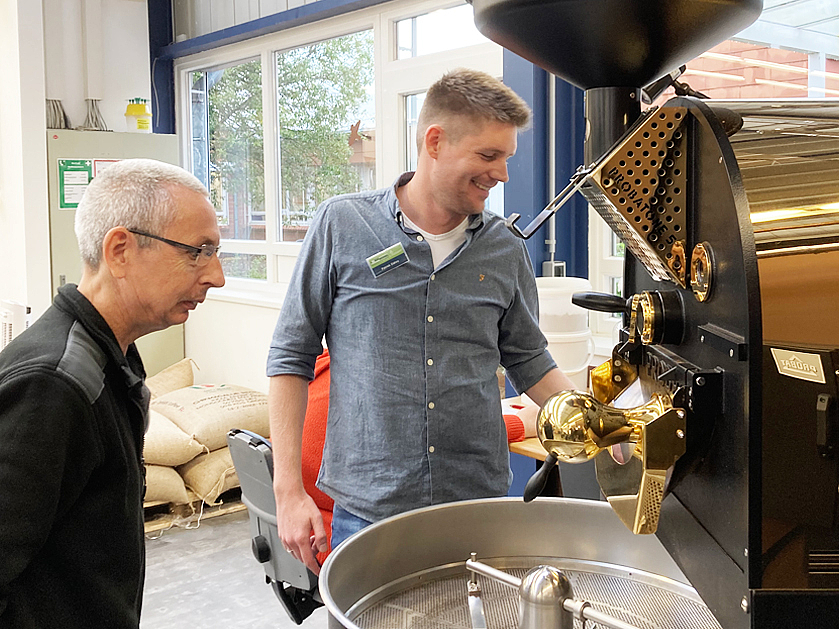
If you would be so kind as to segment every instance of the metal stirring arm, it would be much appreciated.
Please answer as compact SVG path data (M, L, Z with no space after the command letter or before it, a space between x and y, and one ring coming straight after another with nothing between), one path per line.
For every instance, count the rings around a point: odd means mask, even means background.
M513 213L506 219L505 224L519 238L528 239L579 190L584 186L598 169L614 152L624 139L630 137L659 108L655 106L648 109L639 116L619 140L607 151L594 162L587 167L579 166L567 185L531 222L524 230L520 230L515 223L522 217L517 213Z
M537 230L557 211L585 184L592 169L586 169L581 165L570 179L570 182L531 222L522 232L515 223L522 217L517 213L511 214L505 221L506 226L517 236L523 239L528 239Z
M468 589L468 602L471 625L472 629L487 629L486 619L483 608L483 602L481 596L482 592L475 573L471 571L469 580L467 585ZM475 561L477 555L473 552L470 560Z
M639 629L636 626L593 609L588 601L574 599L569 584L564 590L565 596L561 593L556 597L557 606L568 614L549 615L554 620L553 629L573 629L573 619L580 620L585 628L586 620L613 629ZM539 566L532 569L523 580L476 560L476 554L472 553L470 559L466 561L466 567L472 573L481 574L518 590L521 596L527 584L535 576L538 580L547 570L560 579L568 580L558 569L548 566ZM535 620L546 615L537 610L537 614L520 613L520 629L541 628L543 623L538 622L533 626L528 619ZM483 622L483 625L477 625L473 610L472 583L474 577L470 577L469 604L472 617L473 628L487 627L479 594L477 602L481 605L479 622Z

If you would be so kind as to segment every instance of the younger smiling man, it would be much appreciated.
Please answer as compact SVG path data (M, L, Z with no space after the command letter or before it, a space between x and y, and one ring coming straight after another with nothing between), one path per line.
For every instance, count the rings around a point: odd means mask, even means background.
M574 386L556 367L538 325L536 285L524 244L507 230L502 219L483 209L491 187L508 179L506 160L516 152L517 132L528 124L531 113L524 102L501 82L484 73L460 69L446 75L429 88L417 125L418 161L416 172L403 174L390 188L335 197L322 205L307 233L272 341L268 359L269 403L279 535L285 547L317 574L318 569L313 550L326 550L327 541L320 513L303 488L301 476L301 438L309 381L325 335L331 358L331 384L326 439L318 486L335 500L332 528L332 547L368 523L418 507L464 499L506 495L511 477L508 448L496 378L497 365L502 364L516 389L540 404L555 392Z
M0 353L0 627L19 629L52 627L134 629L138 628L144 577L143 486L142 449L149 399L144 370L133 341L143 335L184 321L211 287L225 284L217 252L220 237L214 210L200 181L182 169L150 160L125 160L109 167L92 181L76 213L76 233L83 262L81 284L61 286L52 307Z

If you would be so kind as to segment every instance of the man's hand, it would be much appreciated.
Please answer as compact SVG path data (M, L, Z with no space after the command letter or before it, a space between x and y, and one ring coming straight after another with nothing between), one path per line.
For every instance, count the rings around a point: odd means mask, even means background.
M284 548L317 576L321 568L316 559L317 552L326 552L328 548L328 542L321 513L310 496L304 490L289 491L287 487L278 487L274 486L277 509L278 534Z

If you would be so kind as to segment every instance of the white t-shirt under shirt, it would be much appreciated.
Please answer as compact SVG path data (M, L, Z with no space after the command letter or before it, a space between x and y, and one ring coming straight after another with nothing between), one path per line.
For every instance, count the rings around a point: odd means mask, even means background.
M432 256L433 264L435 269L454 251L464 243L466 239L465 234L468 224L468 217L463 219L461 223L453 229L443 234L432 234L420 228L415 224L403 213L402 218L405 225L421 234L429 244L432 252Z

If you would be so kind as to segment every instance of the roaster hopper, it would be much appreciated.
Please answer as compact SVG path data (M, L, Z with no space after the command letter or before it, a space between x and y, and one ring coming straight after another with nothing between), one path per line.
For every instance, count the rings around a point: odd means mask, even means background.
M476 24L491 39L585 90L587 128L586 159L568 189L581 192L627 246L623 299L591 294L574 296L581 306L623 313L624 328L611 360L596 373L594 395L566 394L544 406L539 434L550 455L569 461L595 458L598 480L613 510L604 514L604 503L538 499L528 505L486 500L408 513L366 529L332 554L322 573L321 590L335 625L366 627L362 617L384 607L403 610L404 627L462 626L465 602L430 621L427 612L447 597L436 581L470 574L467 551L507 571L526 570L542 562L572 573L575 593L636 627L756 628L835 627L839 603L839 540L836 533L837 467L835 462L839 353L817 341L839 344L833 317L821 317L822 329L813 330L809 317L787 313L789 284L805 285L804 274L814 264L833 304L838 210L814 212L803 218L752 223L749 212L838 202L839 113L834 102L712 102L682 96L641 114L641 88L750 24L761 13L761 0L473 0ZM679 595L652 596L651 611L628 610L583 576L592 573L638 579ZM557 626L558 619L533 624L523 580L518 612L486 626ZM690 616L692 591L693 587L713 616ZM508 226L523 237L535 230L511 219ZM618 600L647 597L619 586ZM642 400L627 411L624 398L632 392ZM561 580L542 579L557 591ZM677 608L675 625L664 616ZM552 207L533 222L544 221Z

